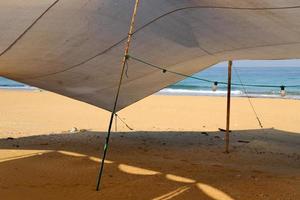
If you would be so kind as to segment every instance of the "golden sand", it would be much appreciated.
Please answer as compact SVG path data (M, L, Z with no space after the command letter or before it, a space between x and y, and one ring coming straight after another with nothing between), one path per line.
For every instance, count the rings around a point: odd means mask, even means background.
M110 112L48 92L8 91L0 91L1 98L0 129L0 200L42 200L53 199L57 200L102 199L142 199L165 200L169 199L238 200L269 199L300 200L300 101L283 99L251 99L255 109L265 128L260 128L253 112L246 98L232 98L231 137L231 154L224 154L224 133L217 130L225 127L226 99L222 97L155 96L151 96L119 112L119 116L135 130L130 130L118 119L117 124L117 133L112 133L111 143L106 163L100 192L95 192L96 178L106 130Z

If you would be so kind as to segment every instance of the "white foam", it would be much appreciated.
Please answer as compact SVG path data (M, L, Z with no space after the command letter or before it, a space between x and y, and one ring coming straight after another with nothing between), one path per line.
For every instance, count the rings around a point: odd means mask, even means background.
M38 88L30 86L25 85L23 86L0 86L0 89L13 90L37 90Z
M193 95L197 96L197 95L201 96L205 95L212 96L223 96L227 94L227 91L220 91L222 90L217 91L199 90L195 90L179 89L165 88L157 93L157 94L168 95ZM243 95L243 92L239 90L235 90L231 92L233 96L234 95Z
M220 90L216 91L202 90L197 90L179 89L166 88L155 94L162 95L171 95L190 96L226 96L227 92L228 91ZM294 95L288 95L284 97L281 97L279 93L267 94L249 93L245 94L243 91L239 90L235 90L231 91L232 96L240 97L244 97L263 98L275 98L294 99L300 99L300 96Z

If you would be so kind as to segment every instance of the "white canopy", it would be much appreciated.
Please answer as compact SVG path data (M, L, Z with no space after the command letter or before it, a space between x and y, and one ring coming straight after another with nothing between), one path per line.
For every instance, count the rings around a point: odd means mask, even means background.
M121 63L125 41L135 0L0 0L0 75L18 81L25 83L79 100L111 111L121 70ZM136 29L130 49L130 54L154 64L159 65L171 70L190 75L221 61L232 59L279 59L300 58L300 0L147 0L141 0L136 19ZM182 77L166 73L131 59L128 62L128 77L124 77L117 110L121 109L169 85L182 79Z

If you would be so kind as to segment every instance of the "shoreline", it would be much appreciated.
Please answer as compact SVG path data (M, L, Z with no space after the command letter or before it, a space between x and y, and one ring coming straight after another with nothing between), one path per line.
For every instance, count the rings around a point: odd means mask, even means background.
M159 91L149 96L183 96L198 97L196 96L203 97L226 97L226 91L222 91L222 93L220 94L213 93L209 94L210 91L206 91L209 93L202 94L190 92L185 93L175 92L169 92ZM275 99L300 100L300 96L286 95L285 97L281 97L280 94L247 94L249 95L243 94L242 95L236 94L231 94L232 99L233 98L252 98L271 99ZM0 86L0 92L3 91L10 91L17 92L15 91L30 92L50 92L45 90L33 87L23 88L24 87L10 88L1 88Z

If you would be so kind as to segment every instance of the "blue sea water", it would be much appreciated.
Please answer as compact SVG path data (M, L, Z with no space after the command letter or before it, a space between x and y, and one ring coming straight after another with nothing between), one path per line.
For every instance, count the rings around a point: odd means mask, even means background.
M240 84L242 80L242 84L254 84L277 85L278 87L274 88L252 87L232 86L232 96L238 96L265 97L274 98L281 98L280 93L280 85L288 86L286 87L287 94L284 98L289 98L300 99L300 65L300 60L287 60L285 61L237 61L233 63L232 78L232 82ZM227 91L227 85L218 84L218 90L214 92L212 90L212 83L205 82L189 78L187 78L160 91L158 94L169 95L182 95L205 96L225 96ZM223 82L227 82L227 63L223 62L193 75L193 76L214 81ZM0 77L0 88L11 89L37 89L26 85ZM298 85L299 87L288 87L290 85ZM238 79L238 74L241 80Z
M29 86L25 84L21 83L11 80L1 77L0 78L0 89L22 89L26 90L30 89L34 89L34 87Z
M262 97L277 98L281 98L280 93L280 85L286 86L285 89L287 93L286 98L300 99L300 60L295 60L294 62L290 62L274 63L276 61L258 61L254 62L248 61L240 61L236 63L234 61L232 72L232 83L236 83L245 85L250 84L276 85L276 88L260 87L252 87L232 86L232 96L239 96ZM225 96L227 92L227 85L218 84L218 90L214 92L212 90L212 83L200 81L195 79L187 78L160 91L159 94L172 95L187 95L210 96ZM227 63L221 63L193 75L194 76L199 78L208 79L212 81L227 82ZM298 87L287 87L292 85L298 85ZM284 66L280 66L281 63Z

